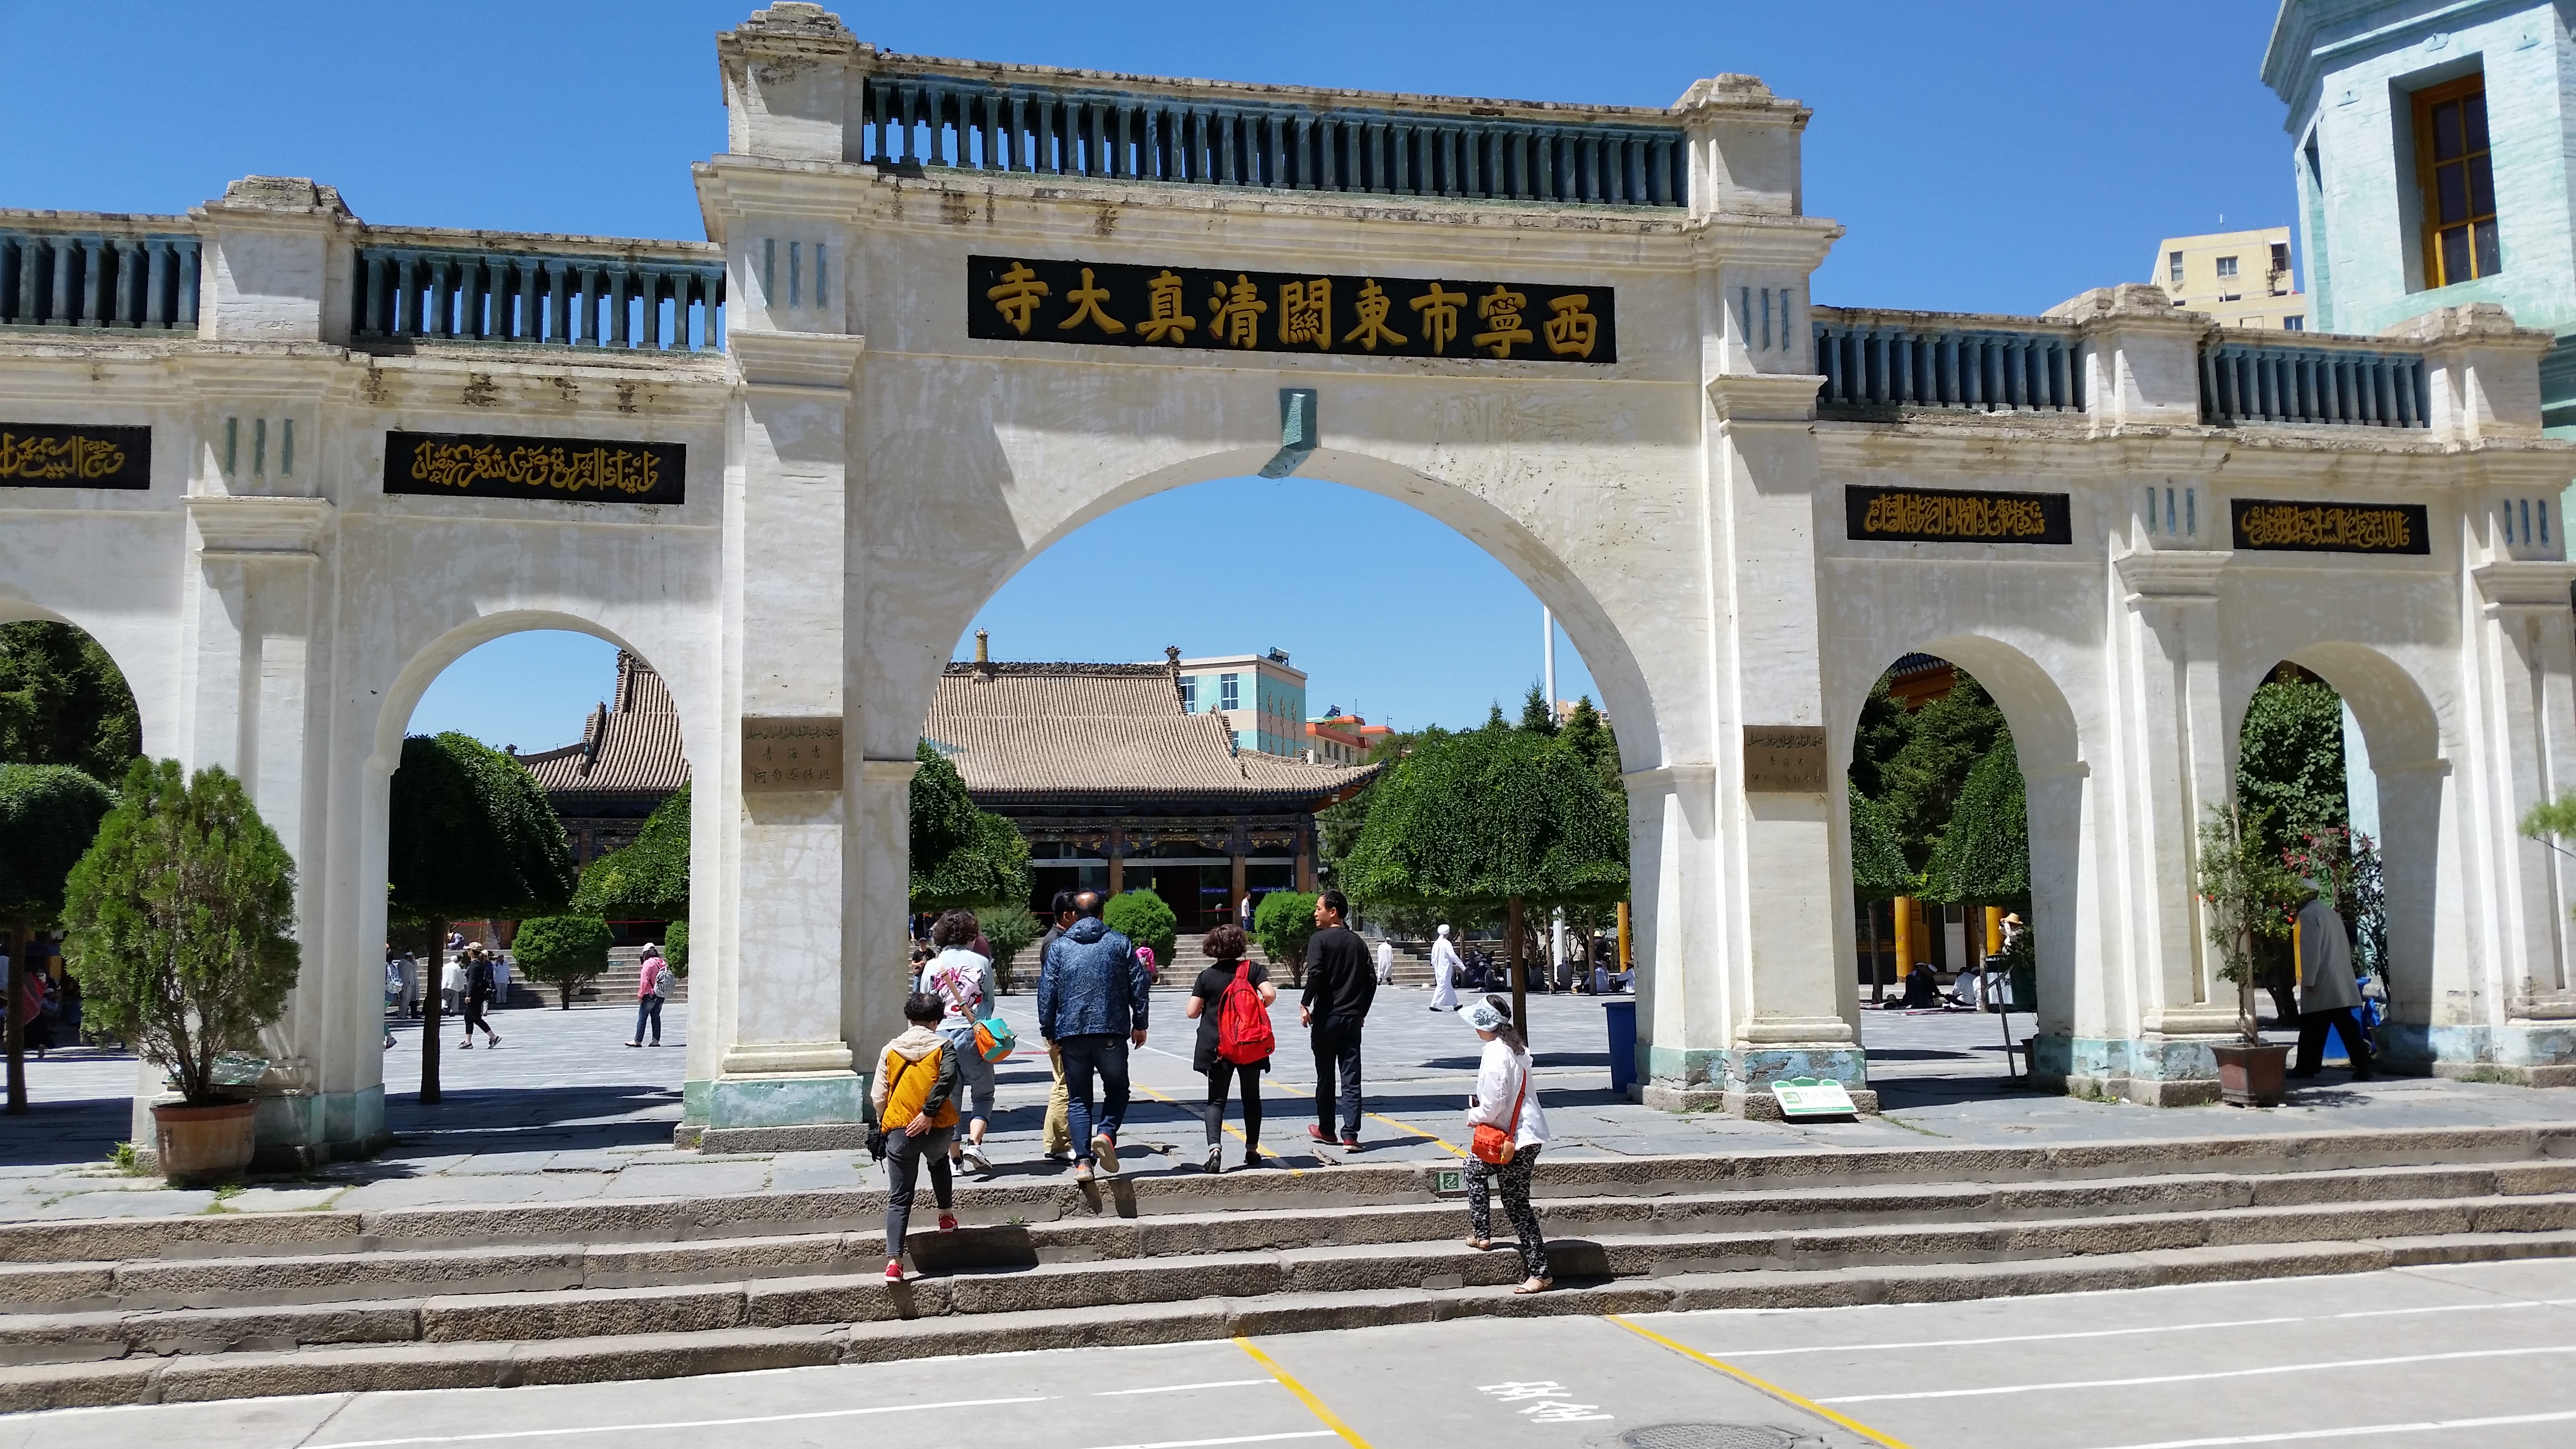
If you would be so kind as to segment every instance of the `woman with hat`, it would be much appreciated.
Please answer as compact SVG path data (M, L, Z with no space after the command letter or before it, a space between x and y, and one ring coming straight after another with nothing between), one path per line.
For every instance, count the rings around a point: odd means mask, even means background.
M1514 1143L1511 1160L1497 1166L1471 1154L1466 1164L1471 1233L1466 1243L1479 1251L1491 1250L1489 1184L1499 1178L1506 1214L1515 1230L1526 1278L1512 1291L1524 1295L1543 1292L1553 1286L1543 1234L1530 1198L1531 1174L1548 1137L1546 1120L1532 1078L1532 1062L1525 1041L1514 1025L1509 1000L1491 994L1467 1006L1464 1017L1483 1042L1476 1092L1466 1108L1469 1130L1491 1126Z

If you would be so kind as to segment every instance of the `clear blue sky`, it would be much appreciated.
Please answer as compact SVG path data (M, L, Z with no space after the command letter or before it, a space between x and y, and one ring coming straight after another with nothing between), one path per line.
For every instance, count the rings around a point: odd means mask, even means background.
M1819 303L2035 312L2095 285L2144 279L2162 235L2288 222L2292 201L2281 106L2255 79L2274 9L2269 0L1958 0L1929 4L1677 0L1673 3L1310 3L1291 8L1145 0L1098 8L991 0L979 4L838 6L863 40L914 53L1271 82L1663 106L1700 76L1749 71L1816 111L1806 139L1806 207L1849 228L1814 282ZM724 119L711 37L749 14L751 3L129 4L110 8L0 0L0 52L18 59L0 96L0 206L181 212L245 173L308 175L337 186L360 217L377 222L688 238L703 236L687 163L722 148ZM1496 697L1513 702L1538 672L1538 604L1500 567L1426 516L1326 482L1245 480L1186 489L1122 509L1067 541L1165 561L1076 615L1063 609L1064 549L1036 561L982 611L1005 657L1155 658L1166 642L1195 654L1284 647L1313 675L1314 705L1352 704L1402 727L1474 721ZM413 722L531 748L570 741L611 674L605 648L567 636L529 636L477 650L433 687ZM1355 558L1330 581L1260 567L1251 549L1285 508L1332 508L1348 519ZM1244 540L1239 564L1199 565L1208 538ZM1560 693L1589 687L1578 660L1560 644Z

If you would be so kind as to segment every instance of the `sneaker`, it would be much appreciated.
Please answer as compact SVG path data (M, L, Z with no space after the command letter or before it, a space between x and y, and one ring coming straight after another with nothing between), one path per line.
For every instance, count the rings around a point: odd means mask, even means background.
M937 1226L939 1231L945 1233L958 1231L958 1221L952 1212L942 1211L938 1217Z
M496 1049L501 1044L501 1040L497 1034L489 1034L487 1041L487 1049Z
M1074 1179L1077 1184L1088 1184L1094 1181L1095 1175L1093 1164L1086 1162L1076 1162Z
M1221 1145L1212 1143L1206 1149L1203 1164L1203 1170L1211 1175L1221 1173Z
M1242 1165L1246 1169L1256 1169L1268 1166L1270 1160L1257 1149L1247 1149Z
M1120 1170L1115 1140L1106 1132L1095 1132L1091 1144L1102 1175L1116 1176Z
M904 1281L904 1273L900 1259L893 1259L887 1264L884 1275L885 1281L890 1284L897 1284Z
M1361 1150L1362 1144L1360 1138L1355 1134L1345 1134L1340 1140L1343 1148L1350 1151L1356 1151Z
M624 1044L632 1048L640 1048L643 1044L637 1041L630 1041Z
M969 1142L962 1146L961 1151L962 1158L980 1172L990 1173L993 1169L989 1158L979 1143Z
M469 1036L460 1043L460 1049L465 1050L469 1050L473 1049L473 1043Z
M1333 1139L1327 1135L1321 1127L1312 1123L1306 1125L1306 1131L1310 1140L1319 1143L1330 1144Z

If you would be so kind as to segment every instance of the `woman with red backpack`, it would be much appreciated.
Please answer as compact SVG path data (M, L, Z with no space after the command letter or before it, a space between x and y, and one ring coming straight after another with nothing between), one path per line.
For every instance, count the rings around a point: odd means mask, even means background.
M1277 995L1265 965L1247 960L1247 935L1238 925L1218 925L1203 938L1203 951L1212 964L1199 974L1183 1014L1199 1023L1193 1066L1207 1077L1205 1172L1221 1172L1221 1141L1229 1084L1240 1076L1245 1144L1244 1168L1264 1166L1258 1143L1262 1114L1259 1075L1268 1068L1275 1041L1268 1012Z

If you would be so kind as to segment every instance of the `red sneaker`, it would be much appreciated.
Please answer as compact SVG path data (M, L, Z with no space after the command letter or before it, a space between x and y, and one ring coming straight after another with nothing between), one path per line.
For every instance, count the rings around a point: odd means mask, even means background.
M958 1222L953 1213L943 1212L938 1217L938 1230L942 1232L955 1232L958 1228Z
M900 1258L889 1261L884 1273L885 1281L891 1284L904 1282L904 1274Z

